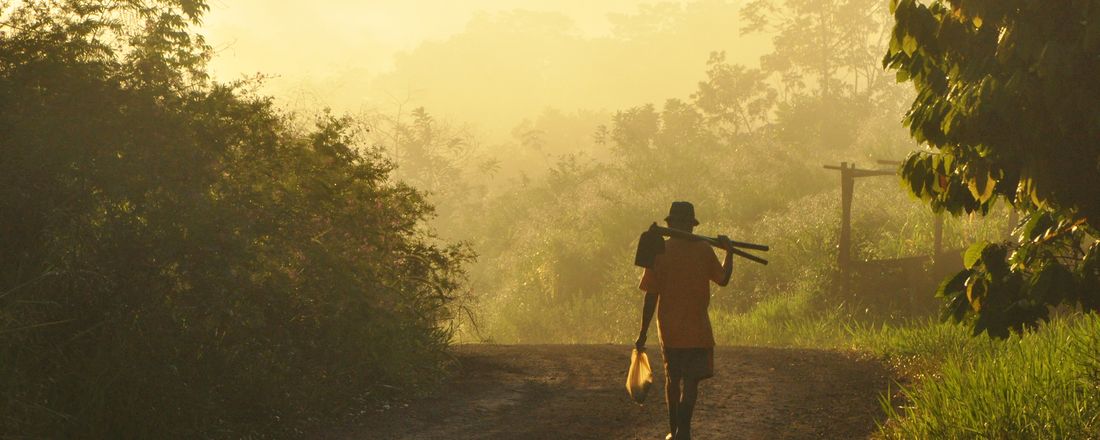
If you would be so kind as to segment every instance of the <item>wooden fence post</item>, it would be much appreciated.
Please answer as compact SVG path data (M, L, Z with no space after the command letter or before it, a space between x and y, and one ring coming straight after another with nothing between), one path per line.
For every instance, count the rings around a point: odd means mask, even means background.
M841 178L841 205L842 209L840 233L838 243L838 249L837 264L842 276L846 279L848 277L851 255L851 212L854 184L854 177L853 172L855 165L848 166L847 162L842 162L840 170Z

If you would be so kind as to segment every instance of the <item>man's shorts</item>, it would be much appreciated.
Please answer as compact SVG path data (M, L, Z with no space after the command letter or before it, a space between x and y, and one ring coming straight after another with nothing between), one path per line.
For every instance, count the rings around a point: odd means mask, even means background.
M699 380L713 377L714 373L713 364L714 348L664 348L663 353L665 372L668 377L679 377Z

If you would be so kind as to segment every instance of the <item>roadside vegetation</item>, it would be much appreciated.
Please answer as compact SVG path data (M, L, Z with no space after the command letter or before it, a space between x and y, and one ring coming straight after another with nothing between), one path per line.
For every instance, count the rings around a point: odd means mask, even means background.
M963 324L944 322L932 317L886 322L854 318L845 314L843 307L824 308L813 305L817 296L809 291L766 300L742 314L715 314L712 318L719 344L837 349L861 356L874 356L891 367L901 380L881 402L889 417L880 434L885 438L1091 438L1100 427L1100 345L1097 335L1100 330L1100 320L1093 314L1065 313L1027 333L1000 339L972 336L972 330Z
M391 178L392 164L362 143L352 121L326 114L303 120L277 110L270 99L249 93L249 83L221 84L207 79L204 62L211 52L190 29L206 8L204 1L76 1L0 1L0 298L0 438L188 438L311 437L304 433L363 410L386 395L415 393L443 373L450 338L449 321L461 294L468 248L434 239L426 223L433 211L422 192Z

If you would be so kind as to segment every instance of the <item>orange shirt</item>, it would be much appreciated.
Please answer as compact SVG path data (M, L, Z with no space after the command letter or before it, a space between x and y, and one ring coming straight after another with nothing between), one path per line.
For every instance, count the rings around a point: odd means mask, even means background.
M724 276L724 270L716 255L707 243L700 241L691 241L673 238L665 241L665 252L657 256L652 268L645 269L639 287L646 292L658 292L657 324L662 347L673 348L700 348L713 347L715 343L707 312L710 298L709 281L720 282Z

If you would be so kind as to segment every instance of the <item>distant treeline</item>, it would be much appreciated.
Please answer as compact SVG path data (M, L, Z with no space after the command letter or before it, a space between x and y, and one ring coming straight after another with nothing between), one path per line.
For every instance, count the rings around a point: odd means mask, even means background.
M838 0L834 1L757 1L735 9L728 21L773 38L773 47L756 67L741 65L720 51L698 60L700 82L683 84L691 94L613 111L605 120L587 127L577 121L583 113L548 112L515 127L513 144L478 151L508 164L523 156L529 169L542 169L512 180L474 161L456 170L438 163L459 164L457 151L476 150L476 138L455 129L446 137L441 123L419 115L397 125L391 120L376 124L389 134L396 127L435 136L409 135L377 139L395 158L398 173L439 201L441 233L471 241L480 258L469 270L480 320L461 323L462 338L508 342L630 342L639 313L638 268L631 265L637 235L653 221L661 221L672 200L694 201L703 232L773 245L768 268L738 260L732 285L716 293L711 306L716 316L748 311L762 299L797 293L815 297L814 307L829 313L842 304L846 313L860 313L891 301L893 292L833 292L839 211L839 176L821 166L856 161L862 168L879 168L878 159L899 160L916 147L900 123L912 91L880 66L890 38L888 5L876 0ZM933 216L890 177L859 181L854 212L855 258L862 259L926 255L931 251ZM947 222L947 246L957 248L983 230L1003 231L1003 224ZM439 140L463 138L458 150ZM481 186L485 196L468 197Z
M447 325L469 253L464 247L443 244L426 233L425 222L433 210L419 191L390 179L391 165L369 149L358 148L355 128L348 120L322 114L308 130L274 108L270 100L248 94L249 84L213 84L204 68L211 50L190 30L208 8L203 0L141 1L76 0L5 2L0 30L0 436L47 438L197 438L259 436L300 436L307 424L364 410L369 401L397 392L409 393L438 375L450 335Z

